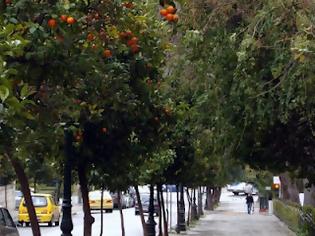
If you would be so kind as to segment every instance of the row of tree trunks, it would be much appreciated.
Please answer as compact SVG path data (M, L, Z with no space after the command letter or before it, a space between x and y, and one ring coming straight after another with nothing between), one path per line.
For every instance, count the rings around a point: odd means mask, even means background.
M35 208L32 201L29 185L28 179L22 166L19 160L14 157L13 156L9 149L4 155L11 163L14 169L18 179L21 186L21 190L23 194L25 201L30 220L33 236L39 236L41 235L39 225L37 220Z
M221 188L219 187L210 187L208 186L206 190L206 200L205 209L208 210L214 210L214 206L218 204L220 200L221 194Z

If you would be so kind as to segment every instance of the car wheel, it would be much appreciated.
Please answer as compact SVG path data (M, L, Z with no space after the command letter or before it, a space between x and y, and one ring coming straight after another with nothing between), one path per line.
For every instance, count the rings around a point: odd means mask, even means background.
M53 223L51 220L49 223L48 221L48 226L51 227L52 227Z
M234 195L239 195L239 193L237 192L233 192Z
M30 226L30 222L25 222L26 227L29 227Z
M55 226L59 226L59 221L56 221L55 224Z

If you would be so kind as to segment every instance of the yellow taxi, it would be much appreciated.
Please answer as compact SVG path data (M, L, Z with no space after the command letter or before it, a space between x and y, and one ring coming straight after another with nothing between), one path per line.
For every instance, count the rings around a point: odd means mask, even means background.
M97 191L93 191L89 192L89 201L90 209L93 210L100 210L101 208L101 191L99 190L95 190ZM113 210L113 201L111 196L109 192L108 191L104 191L103 198L103 209L107 212L112 212Z
M32 194L32 199L35 209L37 218L39 223L48 223L48 226L52 226L54 222L55 226L59 225L60 216L60 212L59 207L55 202L51 194L41 194L37 193L39 194ZM25 203L24 196L21 201L19 206L18 219L19 224L22 225L24 224L29 227L30 221L27 209Z

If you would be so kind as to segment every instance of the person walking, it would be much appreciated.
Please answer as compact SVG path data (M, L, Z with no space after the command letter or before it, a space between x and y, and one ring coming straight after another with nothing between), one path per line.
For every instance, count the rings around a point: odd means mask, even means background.
M246 197L246 202L247 206L248 214L251 214L251 212L253 208L254 198L253 200L252 194L249 193Z

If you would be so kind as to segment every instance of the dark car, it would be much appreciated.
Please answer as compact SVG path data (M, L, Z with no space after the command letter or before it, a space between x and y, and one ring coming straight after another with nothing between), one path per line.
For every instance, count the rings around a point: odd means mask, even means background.
M8 210L7 209L0 206L0 235L3 236L19 236L19 234L15 224L13 221L11 216Z
M144 214L145 213L149 213L149 206L150 194L141 194L140 196L143 209ZM160 211L158 202L155 198L154 200L154 213L157 215L159 215L159 211ZM135 215L139 215L140 213L139 206L137 202L136 201L135 208Z

